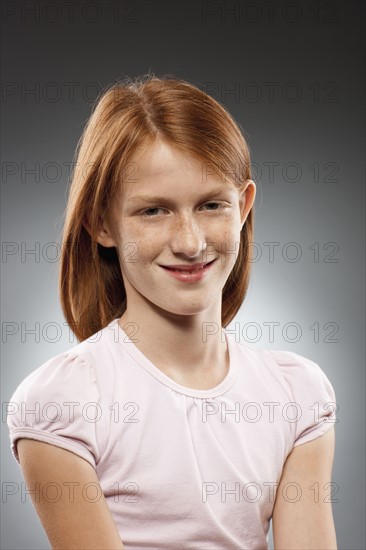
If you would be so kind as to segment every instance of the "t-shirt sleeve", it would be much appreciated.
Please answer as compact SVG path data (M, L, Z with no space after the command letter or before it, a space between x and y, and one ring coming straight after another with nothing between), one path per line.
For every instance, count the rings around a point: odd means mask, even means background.
M293 424L294 447L312 440L323 435L334 426L338 420L336 416L337 407L335 391L329 379L317 363L297 353L286 351L269 350L280 370L281 375L289 396L290 400L294 405L287 404L283 414L286 419Z
M20 465L17 449L17 441L21 438L29 438L45 442L73 452L86 460L95 468L100 458L100 443L97 438L103 421L101 417L100 394L93 366L77 355L70 352L64 352L48 360L26 377L18 386L11 397L7 407L7 423L10 435L11 449L14 457Z

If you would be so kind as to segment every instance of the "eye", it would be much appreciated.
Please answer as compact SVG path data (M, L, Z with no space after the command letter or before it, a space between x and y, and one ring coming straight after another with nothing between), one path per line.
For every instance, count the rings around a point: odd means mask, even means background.
M157 217L154 215L149 215L146 213L153 211L162 210L164 209L157 207L153 207L155 208L149 208L142 211L141 214L146 217Z
M216 206L219 208L215 208L211 209L211 208L208 210L218 210L221 206L221 208L225 206L225 205L219 202L212 201L203 206L212 205Z

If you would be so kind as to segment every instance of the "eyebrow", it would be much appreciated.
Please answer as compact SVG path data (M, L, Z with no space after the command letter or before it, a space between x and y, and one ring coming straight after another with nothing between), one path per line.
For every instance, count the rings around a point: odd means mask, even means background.
M169 202L169 198L165 197L154 196L142 194L143 195L136 195L128 198L126 202L133 202L144 201L150 203ZM232 190L233 188L232 186L226 187L222 185L211 190L203 195L199 200L203 200L208 197L217 195L225 191Z

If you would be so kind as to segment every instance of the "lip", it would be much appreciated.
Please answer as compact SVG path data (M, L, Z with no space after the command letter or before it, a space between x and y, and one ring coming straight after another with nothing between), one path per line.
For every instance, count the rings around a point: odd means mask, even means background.
M211 262L207 262L192 264L181 264L165 265L161 265L161 267L163 267L167 269L175 269L187 271L190 271L194 269L200 269L209 264L214 260L209 261Z
M215 261L217 260L215 259L207 263L202 264L195 264L188 267L186 263L183 267L178 267L178 265L174 265L173 267L179 269L184 269L184 271L175 271L171 268L167 266L160 265L169 275L180 281L185 282L189 282L193 283L202 280L206 275ZM202 266L203 265L204 267L192 273L189 273L189 269L198 268L195 266Z

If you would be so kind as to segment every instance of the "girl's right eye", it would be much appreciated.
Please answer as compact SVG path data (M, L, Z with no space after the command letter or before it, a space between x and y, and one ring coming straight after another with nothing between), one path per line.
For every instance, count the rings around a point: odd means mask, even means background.
M155 211L159 210L163 210L164 209L157 207L153 207L155 208L149 208L142 211L141 214L145 217L157 217L153 215L152 216L148 215L147 216L147 212Z

